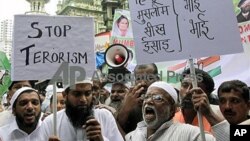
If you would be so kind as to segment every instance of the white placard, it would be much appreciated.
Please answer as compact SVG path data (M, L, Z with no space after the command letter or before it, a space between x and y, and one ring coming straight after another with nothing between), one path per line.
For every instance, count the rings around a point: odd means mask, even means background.
M132 20L133 32L135 43L137 64L143 64L173 60L186 59L206 56L215 55L229 54L242 52L243 48L241 43L240 36L235 13L234 13L232 1L224 0L169 0L130 0L129 4Z
M50 16L24 15L16 15L14 19L14 38L12 56L12 80L38 80L51 79L60 66L64 62L69 62L69 72L71 66L84 68L87 76L92 76L95 67L94 44L94 25L93 18L79 17Z

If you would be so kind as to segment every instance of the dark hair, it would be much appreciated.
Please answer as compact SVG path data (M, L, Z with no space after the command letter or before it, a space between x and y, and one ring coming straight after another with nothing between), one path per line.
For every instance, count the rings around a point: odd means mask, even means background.
M129 25L129 21L127 17L123 15L121 15L117 20L117 22L115 23L119 24L120 23L122 19L126 19L128 22L128 27Z
M70 90L70 86L68 87L64 90L65 94L68 94Z
M226 81L221 84L218 89L218 97L221 93L226 92L231 92L232 90L236 92L238 92L242 95L243 99L247 102L248 101L250 96L249 95L250 91L249 93L249 89L245 83L239 80L233 80L229 81Z
M238 2L238 7L242 7L240 6L247 0L240 0L239 4Z
M12 81L11 85L8 87L8 90L11 90L14 84L21 82L23 81ZM33 89L35 85L35 81L29 80L31 81L27 80L31 86ZM22 80L25 81L26 81L26 80Z
M145 69L151 67L154 69L153 72L153 74L158 75L158 69L155 63L150 63L152 64L137 65L136 66L134 70L134 72L138 71L140 69Z
M197 82L199 83L203 83L205 87L206 90L203 90L209 94L213 92L215 84L214 85L214 81L212 77L206 72L200 69L196 68L195 69L195 74L197 78ZM190 68L189 68L185 70L184 70L181 76L180 81L182 82L185 77L189 75L190 75Z
M36 92L38 96L40 104L41 106L41 99L38 92L34 90L26 90L21 93L19 95L14 102L12 107L15 108L16 106L17 101L20 96L24 93L27 93Z

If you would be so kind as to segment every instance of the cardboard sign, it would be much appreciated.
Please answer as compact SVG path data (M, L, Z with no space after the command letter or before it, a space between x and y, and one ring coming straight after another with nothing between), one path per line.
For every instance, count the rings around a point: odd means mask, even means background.
M130 0L129 5L132 19L133 33L135 42L136 54L136 59L138 64L143 64L173 60L185 59L215 55L229 54L242 52L243 48L241 43L240 36L235 13L234 13L232 1L220 0L222 1L214 0L170 0Z
M63 62L67 62L69 66L73 66L82 67L88 75L91 76L95 68L94 41L94 25L93 18L79 17L48 16L26 15L16 15L14 19L14 37L12 57L12 80L36 80L51 79L60 66Z

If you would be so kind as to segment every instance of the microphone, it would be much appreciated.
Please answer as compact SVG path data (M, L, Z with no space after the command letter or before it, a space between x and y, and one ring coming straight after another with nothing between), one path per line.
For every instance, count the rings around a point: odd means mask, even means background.
M86 124L87 121L91 119L94 119L95 118L93 112L92 110L88 115L86 119L86 120L85 124L87 129L87 126L91 126L91 124ZM95 141L93 139L89 139L89 141Z
M95 116L91 115L87 117L86 120L87 121L91 119L94 119L94 117ZM89 139L89 141L95 141L93 139ZM88 125L86 125L86 127L92 125L90 124Z

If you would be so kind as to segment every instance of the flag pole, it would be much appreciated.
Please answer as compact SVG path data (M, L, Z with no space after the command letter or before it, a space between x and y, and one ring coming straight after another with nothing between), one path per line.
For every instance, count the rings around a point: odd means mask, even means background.
M192 84L193 88L197 88L198 87L197 82L196 74L195 74L194 59L192 58L190 59L189 60L190 69L190 73L192 80ZM202 115L200 111L197 111L198 121L200 129L200 133L201 135L202 141L206 141L205 136L203 123L202 119Z
M53 87L53 135L56 136L57 136L57 127L56 129L57 125L57 95L56 88L57 90L56 82L54 82Z

